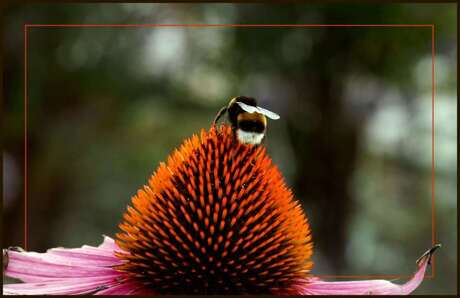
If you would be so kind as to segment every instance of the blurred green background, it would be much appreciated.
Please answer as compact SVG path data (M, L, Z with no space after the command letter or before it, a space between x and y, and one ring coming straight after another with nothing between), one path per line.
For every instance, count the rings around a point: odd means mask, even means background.
M389 274L411 274L415 269L415 261L431 244L431 28L246 28L236 27L78 28L29 28L29 107L30 249L40 251L56 246L75 247L85 244L98 245L102 234L113 236L131 196L142 186L161 161L186 138L209 126L218 109L235 95L256 96L260 105L281 114L281 120L270 122L265 146L296 196L302 203L311 222L315 244L314 273L349 275ZM6 13L4 21L4 115L2 119L4 144L3 157L3 247L23 244L23 145L23 27L24 23L57 24L193 23L352 24L436 24L436 93L435 112L436 238L443 246L436 258L436 277L425 281L416 294L453 294L457 292L457 57L456 4L329 5L189 4L74 4L52 5L15 6Z

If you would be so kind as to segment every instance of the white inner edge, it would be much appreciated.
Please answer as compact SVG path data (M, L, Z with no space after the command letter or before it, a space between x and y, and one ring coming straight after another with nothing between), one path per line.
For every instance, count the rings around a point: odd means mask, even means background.
M260 144L264 136L264 134L263 133L251 132L247 132L240 129L237 129L237 138L241 143L250 144Z

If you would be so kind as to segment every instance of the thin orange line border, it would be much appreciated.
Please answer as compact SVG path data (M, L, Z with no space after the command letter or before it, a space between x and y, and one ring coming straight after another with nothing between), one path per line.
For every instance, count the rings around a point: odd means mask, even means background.
M432 72L431 85L432 83L432 145L431 182L432 186L431 199L432 230L431 235L433 247L436 243L435 200L435 107L435 69L435 58L436 54L435 41L435 24L24 24L24 247L27 251L29 247L28 237L29 233L28 227L29 223L29 205L28 190L29 176L28 165L29 161L28 156L28 65L29 62L28 57L28 32L28 28L61 27L132 27L306 27L310 28L325 27L385 27L389 28L396 27L402 28L417 27L431 28ZM323 274L314 276L329 278L411 278L411 275L327 275ZM433 279L435 276L435 256L432 257L432 264L431 275L426 275L424 279Z

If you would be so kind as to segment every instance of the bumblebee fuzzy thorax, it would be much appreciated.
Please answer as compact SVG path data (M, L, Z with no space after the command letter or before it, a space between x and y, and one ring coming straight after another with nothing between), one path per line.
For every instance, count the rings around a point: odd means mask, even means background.
M241 102L247 104L247 105L256 107L257 105L256 101L254 98L242 96L241 96L231 99L230 101L227 108L228 118L231 124L234 128L238 128L238 116L243 113L247 113L238 105L238 102Z

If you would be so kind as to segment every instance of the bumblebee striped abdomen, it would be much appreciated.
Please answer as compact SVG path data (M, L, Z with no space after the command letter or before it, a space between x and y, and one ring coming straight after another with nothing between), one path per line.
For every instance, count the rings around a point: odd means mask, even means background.
M254 113L248 113L242 112L244 113L240 113L237 117L237 128L248 132L263 133L265 132L267 123L266 117L260 114Z

